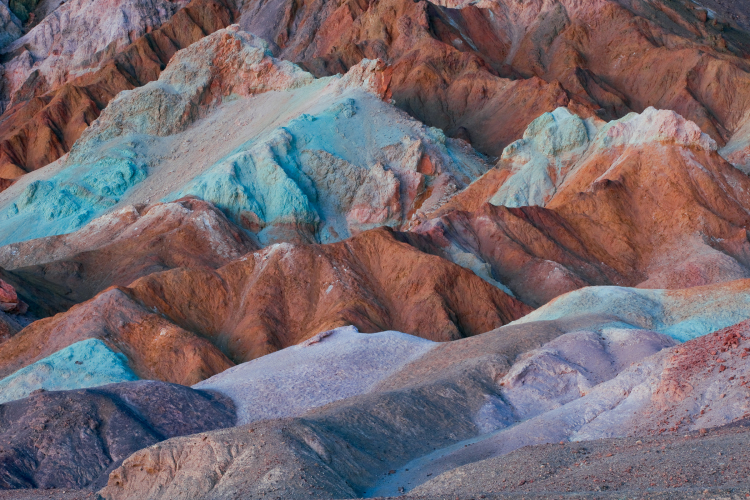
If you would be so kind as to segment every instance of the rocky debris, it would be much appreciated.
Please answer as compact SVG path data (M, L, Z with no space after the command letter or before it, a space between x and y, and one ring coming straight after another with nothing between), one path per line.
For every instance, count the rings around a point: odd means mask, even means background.
M300 416L313 408L368 392L384 379L396 372L438 344L398 332L360 333L353 327L343 327L327 332L321 333L297 346L290 347L234 367L197 384L193 388L218 392L231 398L235 405L238 424L247 424L255 421Z
M66 298L76 303L85 301L111 286L127 286L138 278L152 273L179 267L197 267L218 268L258 248L255 243L211 204L195 199L185 198L174 202L149 205L128 206L98 218L74 233L17 243L0 248L0 266L12 270L14 274L51 288L62 289Z
M5 489L48 488L95 488L105 483L110 472L133 452L172 437L232 426L235 420L231 401L222 396L181 386L152 381L140 381L109 385L93 389L37 393L28 398L0 405L0 434L2 438L0 448L0 485Z
M10 314L26 314L28 307L24 302L19 299L15 289L9 284L4 281L0 280L0 311Z
M97 338L75 343L0 380L0 404L27 397L36 391L53 391L81 389L121 382L137 380L136 376L128 366L126 356L114 352Z

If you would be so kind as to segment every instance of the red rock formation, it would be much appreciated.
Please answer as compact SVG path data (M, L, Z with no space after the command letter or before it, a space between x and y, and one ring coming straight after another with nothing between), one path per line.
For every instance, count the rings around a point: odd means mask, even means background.
M568 1L488 4L487 8L468 6L455 11L423 1L389 0L375 3L339 1L296 3L290 1L267 3L248 1L240 7L242 27L275 43L282 57L297 62L318 76L344 71L364 58L382 58L390 65L387 96L403 109L428 124L443 128L449 135L466 139L483 152L497 156L538 114L566 104L585 116L596 114L609 120L651 105L675 110L698 124L723 145L741 127L750 108L750 70L744 58L750 51L750 37L730 26L706 19L704 10L672 3L654 5L638 0L629 9L612 0L601 0L583 9ZM165 25L137 41L100 70L8 110L0 124L0 176L8 180L45 165L62 155L116 93L154 79L174 51L231 22L231 7L217 1L195 0Z
M389 0L376 2L330 0L322 4L318 2L246 2L242 8L241 26L276 43L282 56L300 64L317 75L342 72L363 58L382 58L393 67L389 91L396 104L424 122L445 129L449 135L465 138L482 151L497 156L508 143L519 137L527 124L542 112L563 104L573 106L578 112L610 119L651 106L677 110L723 144L742 124L750 107L750 70L744 58L750 51L749 35L720 22L708 20L703 10L676 2L623 2L603 0L583 4L566 0L523 2L504 0L453 10L422 1Z
M454 211L421 225L414 230L423 237L414 242L426 251L438 253L445 252L448 258L464 264L467 256L476 256L477 260L489 265L490 277L510 288L519 299L534 307L540 306L562 294L585 286L596 285L619 285L629 282L627 277L598 259L589 246L591 242L580 235L556 212L539 207L508 208L494 206L486 203L474 212Z
M19 299L14 288L9 284L4 281L0 280L0 311L13 314L23 314L27 311L28 307L24 302Z
M90 338L99 338L116 351L127 355L130 367L140 378L161 380L184 385L192 385L223 371L233 365L211 342L178 327L134 300L126 289L112 288L103 292L90 301L72 308L64 314L36 321L0 345L0 377L5 377L19 369L54 353L76 342Z
M102 62L99 69L76 78L58 88L15 104L0 117L0 178L11 180L23 174L45 166L69 151L75 141L114 96L121 91L135 88L156 79L174 53L208 34L230 25L234 17L231 5L223 0L194 0L158 29L140 38L109 60ZM6 181L0 187L7 188Z
M436 214L437 218L412 228L447 253L466 252L491 266L493 278L509 286L524 302L537 307L563 292L588 285L616 285L650 288L680 289L750 277L750 245L747 230L750 225L750 179L718 155L715 145L693 125L671 112L648 110L643 114L604 127L562 179L545 207L505 208L479 205L514 178L504 161L453 199ZM475 212L450 211L455 208L467 208Z
M275 245L228 265L217 271L180 269L148 276L137 281L131 287L133 296L147 307L155 309L183 328L211 338L235 362L245 361L305 340L322 331L350 324L365 332L396 330L434 340L443 341L479 334L518 318L529 312L529 308L465 270L441 258L425 254L402 242L390 230L378 229L363 233L349 240L331 245Z
M197 199L187 198L175 202L136 207L130 206L100 218L74 233L12 244L0 249L0 265L30 282L44 283L47 288L56 289L72 302L82 302L111 286L127 286L138 278L152 273L180 267L218 268L258 248L247 236L212 205Z
M238 364L303 341L322 331L350 324L367 333L392 329L443 342L486 332L527 314L531 309L464 269L441 258L423 253L402 241L390 229L369 230L347 241L329 245L301 245L279 244L247 256L216 271L206 268L182 268L150 275L136 281L128 289L112 288L63 314L36 322L0 346L0 377L85 338L98 337L129 357L133 370L141 377L193 384L230 366L225 355Z

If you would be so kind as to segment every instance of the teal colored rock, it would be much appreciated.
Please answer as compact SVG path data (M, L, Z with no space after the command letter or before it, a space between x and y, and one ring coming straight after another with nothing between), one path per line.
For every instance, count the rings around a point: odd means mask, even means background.
M584 121L566 108L559 108L551 113L544 113L529 125L522 138L509 145L503 152L502 159L513 167L513 174L490 200L492 204L499 206L517 207L534 205L545 206L562 183L568 173L568 168L572 163L585 149L589 142L589 131Z
M714 332L743 321L750 317L750 290L737 290L732 287L706 287L695 293L686 295L682 292L606 286L602 287L588 287L565 294L512 324L586 317L599 317L599 328L623 327L652 330L683 342Z
M72 163L64 170L46 180L40 180L30 183L18 197L0 215L0 244L5 245L10 243L49 236L69 233L78 229L117 204L128 190L146 178L146 166L139 158L135 148L113 147L104 156L92 155L82 155L79 163Z
M114 352L98 339L89 339L71 345L10 375L0 381L0 404L28 397L34 390L43 389L49 391L69 390L86 388L121 382L138 380L138 378L128 366L127 359L123 354Z

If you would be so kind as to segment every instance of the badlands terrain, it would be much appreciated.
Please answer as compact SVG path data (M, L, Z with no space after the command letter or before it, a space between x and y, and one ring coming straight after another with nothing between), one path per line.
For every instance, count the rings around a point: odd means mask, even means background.
M287 499L726 498L750 498L750 2L743 0L0 0L0 500Z

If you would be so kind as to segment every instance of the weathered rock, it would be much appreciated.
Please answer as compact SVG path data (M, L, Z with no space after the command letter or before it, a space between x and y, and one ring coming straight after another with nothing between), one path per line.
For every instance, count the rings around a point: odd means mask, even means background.
M478 150L498 156L503 148L521 136L523 129L540 114L561 105L572 105L577 111L609 120L652 106L674 110L695 122L722 145L747 121L750 76L743 59L750 49L748 34L722 22L706 22L705 13L689 2L659 2L602 0L585 4L569 0L518 2L503 0L476 3L460 2L435 2L457 10L423 2L390 1L373 3L355 3L333 0L325 2L246 2L240 7L242 28L275 43L282 57L302 64L316 75L343 72L364 57L384 59L392 68L389 92L398 106L429 125L441 127L450 135L468 138Z
M229 25L233 16L231 7L220 0L195 0L179 11L159 28L136 39L131 37L131 33L114 30L113 36L122 43L129 40L133 42L118 52L106 48L79 64L88 65L77 72L66 72L69 54L63 52L47 60L59 62L62 80L52 87L38 69L31 72L15 94L14 104L6 109L0 121L0 188L5 189L19 176L45 166L63 156L112 99L121 91L134 88L156 79L174 54L206 35ZM169 7L161 13L151 13L158 19L162 19L180 3L163 2ZM85 54L90 47L73 38L70 43ZM20 67L31 63L20 56ZM44 47L51 41L43 38L44 31L40 35ZM89 14L84 8L80 14L84 20ZM79 31L78 18L72 28ZM120 9L111 13L116 16Z
M212 34L174 57L158 81L120 95L83 135L66 159L29 179L24 179L2 194L4 220L0 220L0 242L9 243L70 232L112 208L151 202L156 196L168 201L191 195L212 202L236 222L257 233L261 243L292 240L311 241L336 241L377 225L399 226L411 219L417 209L435 210L451 195L488 170L487 162L463 142L446 138L442 131L428 128L382 101L383 65L375 61L364 61L347 76L317 80L296 66L273 58L266 42L233 28ZM205 140L224 136L206 151ZM380 192L380 182L388 179L387 188Z
M750 417L750 406L748 402L746 349L750 349L748 330L749 324L745 322L658 353L632 365L613 379L594 388L585 396L515 426L487 436L469 449L453 450L431 464L437 473L481 460L504 455L525 446L563 441L584 441L617 437L686 433L704 428L719 427Z
M21 22L13 12L8 7L7 2L0 2L0 49L9 44L18 38L23 34ZM0 72L0 77L3 77L3 72ZM2 108L0 105L0 111Z
M87 0L74 0L65 2L42 19L26 34L4 48L5 89L2 98L6 103L16 103L58 88L80 74L94 70L140 37L160 27L180 9L187 4L187 0L180 0L175 2L160 0L125 0L101 4Z
M138 381L82 390L38 393L26 399L0 405L0 433L3 443L0 447L0 483L3 489L96 487L106 481L110 471L135 451L172 437L232 426L235 419L231 401L222 396L175 385L152 381Z
M0 376L5 377L22 368L49 356L75 343L89 339L100 339L114 350L122 353L127 357L129 366L139 378L160 380L187 385L192 385L232 366L231 362L213 345L205 339L182 329L135 301L125 289L112 288L103 292L90 301L74 307L65 313L34 322L0 346Z
M715 142L692 123L670 111L648 109L640 115L633 114L608 124L584 122L563 111L539 117L523 138L507 148L495 172L488 173L433 214L427 214L412 229L447 254L465 253L479 266L488 266L494 279L505 285L529 304L540 305L562 293L587 285L618 285L673 289L732 281L750 276L750 247L745 233L750 221L749 179L717 154ZM541 207L503 208L495 209L480 205L482 201L513 206L533 202ZM475 210L473 214L450 212L455 208Z
M4 281L0 280L0 311L11 314L25 314L28 308L28 307L24 302L19 299L15 289L9 284Z
M369 231L344 242L328 245L305 245L277 244L213 271L207 268L183 268L145 276L126 289L112 288L63 314L36 322L0 346L0 374L7 375L79 340L98 337L125 354L138 377L193 384L231 367L227 357L238 364L304 341L319 333L350 324L367 333L393 329L442 342L486 332L529 313L530 309L470 272L439 257L425 254L398 240L392 232L382 229Z

